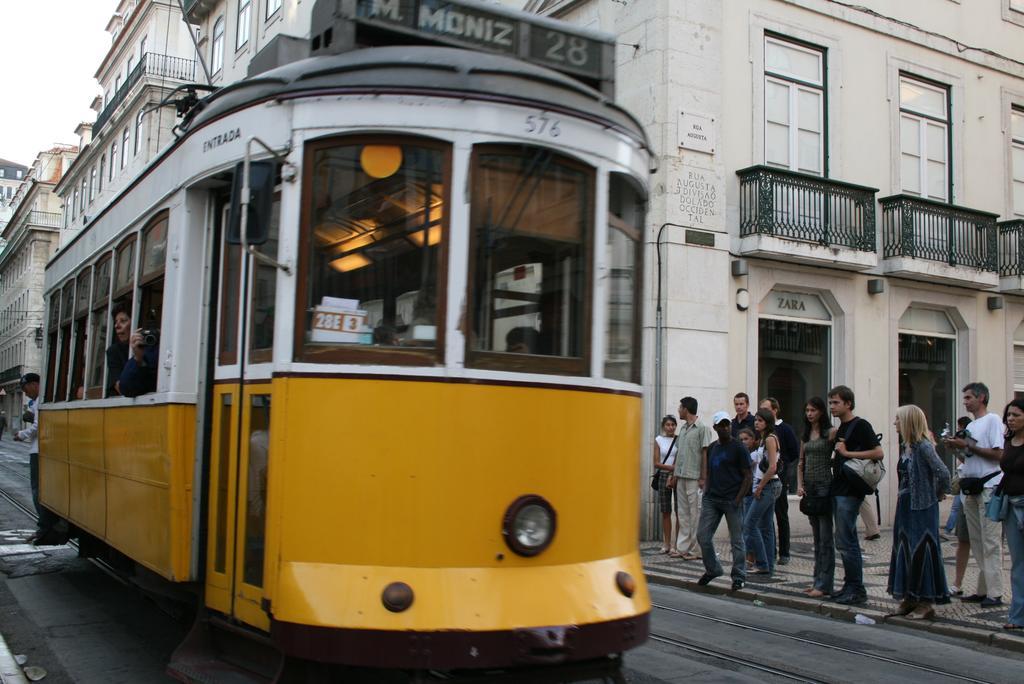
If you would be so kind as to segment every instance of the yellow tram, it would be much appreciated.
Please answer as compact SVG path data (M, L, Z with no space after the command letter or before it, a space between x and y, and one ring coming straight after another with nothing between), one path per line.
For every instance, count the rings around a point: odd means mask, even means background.
M398 3L320 0L313 9L309 56L212 93L184 117L178 139L48 264L47 364L40 424L41 501L89 538L172 582L200 587L207 622L267 636L284 656L310 661L422 671L547 666L607 659L645 640L650 606L637 547L641 410L639 347L645 197L651 155L640 124L611 100L612 38L479 3L421 1ZM125 350L110 314L123 310L150 339L128 350L132 368L114 373L108 360ZM120 396L126 373L145 370L154 385L136 397ZM187 657L171 668L181 678L193 677ZM436 20L441 6L463 18Z

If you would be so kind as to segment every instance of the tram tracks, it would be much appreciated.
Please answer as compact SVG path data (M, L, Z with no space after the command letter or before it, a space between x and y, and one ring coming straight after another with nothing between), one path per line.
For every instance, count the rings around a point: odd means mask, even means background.
M806 646L815 647L887 664L937 676L947 679L975 684L993 684L992 682L963 675L905 660L829 643L781 631L712 616L697 612L655 603L651 603L653 608L715 623L724 626L749 631L768 636L789 640ZM758 665L741 656L659 634L652 633L650 639L696 652L702 652L711 657L740 664L748 668L764 671L784 678L807 682L816 682L821 681L792 670L782 670L765 665Z

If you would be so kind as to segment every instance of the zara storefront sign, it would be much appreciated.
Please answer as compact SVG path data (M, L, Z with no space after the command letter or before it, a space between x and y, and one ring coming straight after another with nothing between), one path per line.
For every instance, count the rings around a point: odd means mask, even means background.
M680 112L679 123L679 146L689 150L713 154L715 149L714 118L690 112Z
M797 318L830 321L832 317L828 309L818 295L805 293L774 290L761 302L760 313L776 317Z

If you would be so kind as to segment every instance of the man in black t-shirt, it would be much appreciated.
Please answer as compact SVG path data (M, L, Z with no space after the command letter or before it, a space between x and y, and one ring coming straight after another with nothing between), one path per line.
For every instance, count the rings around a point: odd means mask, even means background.
M714 536L724 515L729 531L733 563L731 573L733 591L741 589L745 581L745 545L743 536L742 507L745 495L751 491L752 477L749 454L742 444L732 438L730 416L722 410L713 416L712 425L719 439L709 447L702 471L704 493L697 535L706 572L697 582L703 586L725 573L714 549Z
M863 490L849 480L843 464L852 459L881 460L885 455L869 422L854 415L855 400L853 391L848 387L839 385L828 392L828 401L831 414L840 420L840 425L835 434L835 452L832 489L835 524L835 545L841 555L845 574L843 586L832 598L838 603L846 605L862 605L868 601L863 581L863 560L857 532L857 521L861 504L864 498Z

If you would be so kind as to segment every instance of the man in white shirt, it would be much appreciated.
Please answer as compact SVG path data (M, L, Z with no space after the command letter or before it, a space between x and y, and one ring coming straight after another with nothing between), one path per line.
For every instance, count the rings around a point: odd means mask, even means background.
M966 602L978 603L987 608L1002 605L1002 532L1000 523L989 520L985 514L986 506L991 498L993 489L1003 478L1000 467L1005 429L998 415L988 411L989 390L985 384L973 381L963 388L963 401L966 411L975 418L967 427L967 437L946 439L945 443L951 447L965 450L966 458L960 469L960 481L963 494L963 506L972 553L979 568L976 593L960 599ZM968 490L972 482L980 490L972 494Z
M26 425L25 429L15 433L13 437L14 441L28 442L30 454L30 483L33 503L38 515L37 530L31 541L40 542L51 533L52 529L59 519L55 514L41 505L39 501L38 409L40 401L39 394L40 376L35 373L27 373L20 380L22 391L29 398L28 411L32 416L32 421Z

